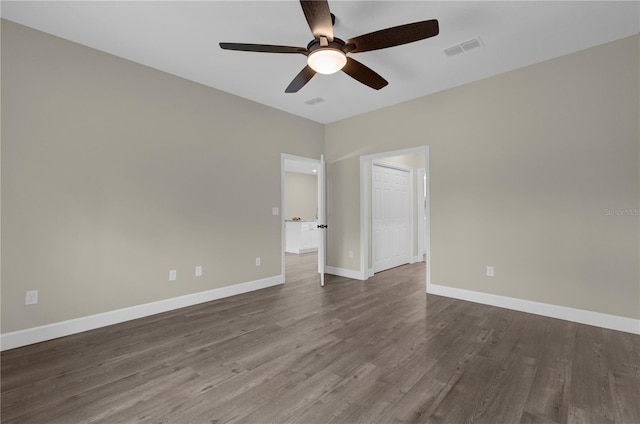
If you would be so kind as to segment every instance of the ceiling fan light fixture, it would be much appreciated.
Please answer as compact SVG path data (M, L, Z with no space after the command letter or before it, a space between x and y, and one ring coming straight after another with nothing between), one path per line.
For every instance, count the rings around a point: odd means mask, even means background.
M221 49L253 52L299 54L307 56L307 65L299 72L285 89L285 93L296 93L310 81L316 73L327 74L332 74L341 70L357 81L373 89L378 90L388 85L388 81L371 69L351 57L347 58L347 54L352 54L382 49L411 43L438 35L439 31L438 21L434 19L416 22L387 28L351 38L346 41L334 36L333 27L335 23L335 15L331 14L327 0L300 0L300 4L310 30L314 37L308 44L306 48L287 46L260 44L236 43L220 43Z
M347 61L345 53L340 50L333 48L320 48L310 53L307 60L308 64L315 72L323 74L332 74L342 69L345 65Z

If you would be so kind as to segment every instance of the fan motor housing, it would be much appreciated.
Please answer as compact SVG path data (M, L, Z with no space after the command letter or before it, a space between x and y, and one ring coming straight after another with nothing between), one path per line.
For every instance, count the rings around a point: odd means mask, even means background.
M344 51L345 42L343 40L334 37L333 41L329 42L327 46L320 46L320 40L316 39L312 40L307 46L307 51L310 53L316 50L321 49L333 49L337 50Z

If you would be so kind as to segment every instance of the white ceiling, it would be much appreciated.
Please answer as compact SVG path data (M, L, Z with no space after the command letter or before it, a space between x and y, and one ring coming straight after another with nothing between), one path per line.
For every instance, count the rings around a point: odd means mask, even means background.
M319 166L319 161L313 160L307 160L285 159L284 164L284 168L285 172L300 173L313 175L317 175L317 173Z
M343 73L316 76L296 94L285 94L284 90L297 73L305 66L306 58L302 55L273 54L225 51L219 48L218 42L274 44L306 47L312 37L298 1L110 1L43 1L1 1L1 13L3 18L279 109L323 123L327 123L415 98L632 35L640 33L640 1L498 1L333 1L329 5L337 20L334 30L336 37L346 39L384 28L427 19L438 19L441 28L438 36L410 44L377 51L354 54L353 57L376 71L389 81L389 85L379 91L368 88ZM456 56L445 56L443 49L476 37L482 38L483 46ZM318 96L326 100L311 106L304 103Z

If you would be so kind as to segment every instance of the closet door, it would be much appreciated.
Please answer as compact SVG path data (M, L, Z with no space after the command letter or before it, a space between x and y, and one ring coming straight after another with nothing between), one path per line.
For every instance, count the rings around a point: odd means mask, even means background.
M411 201L410 188L410 172L377 164L373 164L372 169L372 230L374 241L373 259L374 263L374 272L378 272L405 264L410 262Z

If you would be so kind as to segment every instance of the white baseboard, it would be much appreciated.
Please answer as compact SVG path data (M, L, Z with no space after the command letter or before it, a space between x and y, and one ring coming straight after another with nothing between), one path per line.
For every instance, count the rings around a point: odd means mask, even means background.
M156 314L194 305L240 294L281 284L285 281L282 275L271 277L191 294L107 312L69 320L17 331L0 335L0 350L6 350L57 338Z
M369 268L367 271L367 278L369 278L373 277L375 273L373 268Z
M410 262L411 264L418 263L424 261L424 257L422 255L419 255L411 257Z
M329 266L325 266L325 273L344 277L357 280L366 280L362 272L356 270L352 270L335 267Z
M295 249L292 248L288 249L285 250L286 253L301 254L309 253L318 251L318 249L316 246L315 248L311 248Z
M636 319L612 315L562 306L531 301L491 294L432 284L427 289L427 293L439 295L462 300L540 315L575 322L635 334L640 334L640 319Z

